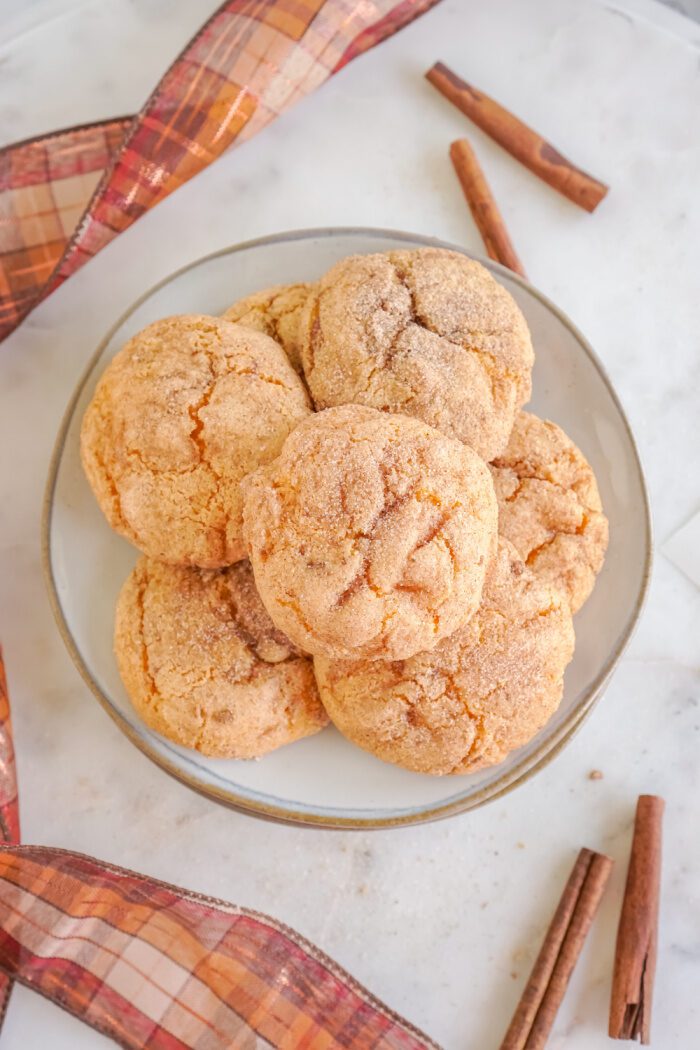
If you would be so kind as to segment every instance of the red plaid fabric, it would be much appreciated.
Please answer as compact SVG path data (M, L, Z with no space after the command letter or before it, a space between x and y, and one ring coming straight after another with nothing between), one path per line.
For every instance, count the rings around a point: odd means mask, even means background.
M4 843L18 843L20 839L19 815L16 774L9 700L2 650L0 647L0 837Z
M231 0L220 7L170 67L138 115L60 132L0 150L0 341L7 336L34 307L123 230L232 146L246 140L358 55L372 48L435 4L436 0L269 0Z
M312 944L272 918L76 854L53 848L20 845L17 790L8 694L0 649L0 828L4 844L0 846L0 1025L4 1016L13 980L33 989L129 1050L259 1050L276 1046L285 1050L428 1050L439 1050L436 1044L382 1003Z
M18 843L20 839L19 814L15 763L9 701L2 651L0 647L0 840L5 843ZM9 1002L12 984L11 979L5 974L0 974L0 1028Z
M218 1050L277 1047L287 1050L328 1050L341 1047L356 1050L420 1050L437 1045L386 1007L308 941L268 917L162 883L71 852L41 847L0 847L0 966L9 976L37 991L130 1050Z

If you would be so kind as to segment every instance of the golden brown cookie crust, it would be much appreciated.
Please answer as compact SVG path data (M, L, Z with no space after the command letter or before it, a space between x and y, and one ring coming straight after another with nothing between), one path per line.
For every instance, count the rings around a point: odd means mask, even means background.
M254 758L320 730L328 722L317 695L311 663L273 626L257 594L248 561L219 572L170 566L142 557L127 580L116 604L115 652L122 680L136 710L150 727L176 743L215 757Z
M317 410L345 403L357 403L388 411L410 414L469 445L488 462L505 449L516 411L529 400L534 357L527 323L512 297L480 264L459 253L435 248L348 257L334 266L310 291L300 323L303 370Z
M507 448L491 466L499 507L499 533L512 542L519 554L538 577L563 588L575 613L588 598L603 564L608 542L608 521L604 514L594 473L580 450L557 425L522 411L518 416Z
M487 580L482 605L468 623L430 652L399 662L337 661L316 657L314 665L322 701L337 728L354 743L382 759L414 771L439 775L468 773L501 762L510 752L529 742L555 712L562 697L564 671L575 650L571 613L562 593L530 573L507 541L502 540Z
M199 315L182 315L155 322L131 339L112 361L101 378L82 422L81 451L84 468L99 504L112 527L148 555L171 563L216 568L246 557L241 535L242 503L238 485L244 476L276 456L290 430L312 413L307 394L281 348L271 338L223 319Z
M413 418L380 412L364 406L346 405L313 415L289 436L278 459L244 481L244 530L259 592L274 622L307 653L351 658L396 659L433 647L461 624L478 608L488 563L496 546L496 504L488 469L472 450Z
M288 355L290 362L298 374L302 373L300 338L300 318L311 287L307 282L285 285L279 285L252 294L234 303L222 316L227 319L266 334L280 344Z

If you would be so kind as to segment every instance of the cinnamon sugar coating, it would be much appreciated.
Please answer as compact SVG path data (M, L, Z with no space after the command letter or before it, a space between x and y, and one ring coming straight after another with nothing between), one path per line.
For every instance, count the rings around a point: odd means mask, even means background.
M264 333L272 338L282 346L296 372L302 374L299 325L302 312L312 285L305 283L298 283L288 285L278 285L250 295L236 302L223 314L224 318Z
M562 593L530 572L507 541L499 540L498 552L488 576L480 609L466 624L431 651L397 662L337 661L316 657L314 666L322 702L335 725L351 741L380 758L414 771L439 775L468 773L503 761L509 753L530 741L556 711L562 697L564 671L574 651L574 633L569 605Z
M495 547L497 522L495 497L488 469L472 450L413 418L380 412L363 406L347 405L315 414L299 426L286 441L279 457L244 481L244 530L259 592L274 623L307 652L321 655L377 659L404 658L432 647L457 628L478 608L488 563Z
M150 727L176 743L215 757L254 758L320 730L328 722L317 694L311 663L271 622L256 592L249 562L241 562L220 572L170 566L142 557L127 580L117 602L114 648L122 680L136 710Z
M499 533L512 542L519 554L538 577L563 589L574 613L588 598L603 564L608 541L608 523L603 511L594 473L580 450L557 425L522 411L517 417L506 451L492 463L492 473L499 506Z
M434 247L349 257L339 262L312 288L303 311L300 333L304 373L317 410L350 402L412 415L469 445L488 462L503 451L507 443L516 411L529 400L534 357L527 323L512 297L483 266L459 253Z
M97 500L111 526L149 556L172 563L220 568L246 556L241 534L242 503L238 485L244 476L276 456L289 432L312 412L307 393L281 348L267 336L219 318L185 314L156 321L132 338L110 363L101 378L82 422L81 459Z

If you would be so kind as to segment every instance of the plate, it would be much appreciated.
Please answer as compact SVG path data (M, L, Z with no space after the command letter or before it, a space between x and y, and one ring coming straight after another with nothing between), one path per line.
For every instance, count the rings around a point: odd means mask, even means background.
M384 763L350 744L333 727L256 761L209 759L173 744L147 728L136 715L121 684L111 647L116 596L139 554L110 529L99 510L81 468L79 453L80 421L99 377L116 351L139 329L165 315L192 312L219 314L237 299L272 284L316 279L335 261L350 254L435 244L461 251L459 247L416 235L374 229L342 228L293 232L249 242L209 255L176 272L142 296L118 321L95 352L67 410L57 440L48 480L43 523L44 563L50 597L63 640L91 691L132 742L167 772L208 797L260 817L330 828L373 828L419 823L469 810L511 790L560 751L595 704L620 657L638 620L647 588L651 556L651 528L645 484L633 436L612 386L590 346L567 318L527 282L490 260L479 259L516 298L529 323L536 352L532 410L561 424L593 464L610 524L610 544L606 562L592 597L576 618L577 649L566 675L564 699L556 715L533 741L496 767L462 777L436 777L412 773Z

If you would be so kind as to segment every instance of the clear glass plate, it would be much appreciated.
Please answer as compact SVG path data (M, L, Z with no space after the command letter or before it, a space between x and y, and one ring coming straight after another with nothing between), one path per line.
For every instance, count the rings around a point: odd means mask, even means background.
M561 424L593 464L610 524L610 544L606 562L593 595L576 620L577 648L566 676L565 695L558 712L536 738L497 767L467 776L442 778L410 773L377 760L344 740L333 727L257 761L215 760L176 746L148 729L136 715L121 684L112 650L113 618L117 594L138 553L110 529L97 507L79 462L79 433L82 414L107 363L128 338L151 321L170 314L193 312L218 314L238 298L270 285L317 278L332 264L345 255L441 243L419 236L391 231L349 228L292 232L239 245L192 263L147 292L115 325L97 349L69 405L59 433L48 479L43 525L44 565L51 599L63 640L92 692L136 746L167 771L204 795L261 817L322 826L366 828L418 823L469 810L515 787L562 748L595 703L629 639L641 611L650 569L651 529L645 485L637 452L626 418L602 366L581 334L555 306L519 277L489 260L481 260L516 298L529 323L536 352L532 410Z

